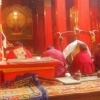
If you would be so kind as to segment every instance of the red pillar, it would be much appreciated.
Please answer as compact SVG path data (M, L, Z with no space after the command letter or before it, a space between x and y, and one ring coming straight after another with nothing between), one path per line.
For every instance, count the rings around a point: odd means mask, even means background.
M47 46L52 45L53 45L53 38L52 34L53 36L52 29L52 23L51 8L51 0L42 0L38 1L36 0L36 5L35 3L36 7L36 14L34 14L34 22L35 24L34 29L34 33L35 39L34 37L35 52L40 55L42 52L46 50Z
M45 49L48 47L46 46L53 45L53 39L52 26L52 21L51 8L51 0L44 0L44 20L45 34Z
M90 19L89 6L89 0L74 0L74 5L76 13L76 24L80 29L85 30L90 30Z
M34 52L39 55L43 52L44 47L45 43L45 39L44 32L45 34L44 21L44 1L42 0L36 0L35 4L34 4L36 7L35 6L36 12L34 12L34 17L33 22L34 20L34 27L33 25L34 29L33 27L34 34L33 36L34 38Z
M99 0L91 0L90 3L90 15L91 29L94 30L98 30L99 28L99 7L100 3L99 5Z
M0 59L1 61L3 58L3 48L2 44L3 46L2 41L2 33L1 32L3 31L2 28L2 23L1 19L2 21L1 16L1 10L2 0L0 0Z
M0 3L0 49L2 49L2 34L1 34L1 31L2 31L2 22L1 22L1 3ZM1 1L0 1L1 2Z
M66 30L66 26L67 28L66 23L66 2L65 1L67 0L52 0L52 6L53 10L52 8L53 16L53 20L54 30L53 28L54 33L59 32L65 32ZM61 49L60 42L58 38L54 38L54 44L57 49ZM63 42L62 45L63 43L62 50L63 48L66 43L66 39L63 38Z
M74 7L76 15L75 18L76 26L80 27L78 28L84 31L80 33L78 37L78 39L84 42L89 46L89 47L91 51L92 46L91 48L92 44L91 39L89 31L90 31L90 14L89 9L90 11L89 7L90 9L89 4L89 0L74 0L74 5L75 9Z

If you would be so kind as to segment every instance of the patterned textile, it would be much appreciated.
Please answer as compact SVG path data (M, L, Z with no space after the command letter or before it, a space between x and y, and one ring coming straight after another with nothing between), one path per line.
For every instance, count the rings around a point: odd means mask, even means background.
M25 99L29 100L27 99L31 100L29 99L36 100L32 98L41 98L42 97L42 93L41 92L37 87L33 86L34 87L23 87L11 89L6 89L0 90L0 100L27 100ZM41 99L36 99L39 100Z
M27 74L29 73L25 74L22 76L17 76L14 80L6 82L3 83L0 87L1 88L0 93L0 100L48 100L48 96L46 90L41 86L37 76L36 74Z
M89 81L81 82L81 84L67 85L62 85L64 84L58 81L52 80L45 80L41 79L40 82L43 87L44 85L44 87L47 91L49 97L56 96L66 95L66 96L70 94L72 95L73 94L84 94L85 95L87 93L99 92L100 90L100 79L98 80L93 81Z

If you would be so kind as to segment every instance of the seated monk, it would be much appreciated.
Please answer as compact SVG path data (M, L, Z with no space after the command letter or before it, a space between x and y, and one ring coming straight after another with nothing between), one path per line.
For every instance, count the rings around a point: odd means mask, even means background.
M52 46L48 46L47 49L47 51L43 52L42 56L45 57L51 57L51 58L59 60L59 64L55 67L55 77L64 77L66 72L67 66L66 68L67 65L66 60L63 55L63 53L59 50L56 49Z
M28 50L25 48L24 48L22 43L18 42L17 41L14 45L14 48L8 51L7 51L6 55L6 59L19 59L32 58L33 57L29 50Z
M92 61L91 57L87 51L87 48L85 43L81 43L79 46L80 48L80 52L76 54L69 69L69 73L70 71L71 75L73 75L78 71L79 71L83 74L81 75L89 75L94 73L95 71L95 67Z

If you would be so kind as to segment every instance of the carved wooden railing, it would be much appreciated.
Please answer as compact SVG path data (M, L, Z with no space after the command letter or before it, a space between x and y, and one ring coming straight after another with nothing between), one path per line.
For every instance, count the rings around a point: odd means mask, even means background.
M63 50L64 47L62 47L64 39L65 36L67 39L67 44L65 44L65 47L70 43L77 39L82 41L86 43L89 47L91 51L92 53L92 51L96 44L97 45L100 41L100 32L97 30L87 31L78 29L76 30L70 31L60 32L56 32L54 35L54 37L59 39L60 45L61 50Z

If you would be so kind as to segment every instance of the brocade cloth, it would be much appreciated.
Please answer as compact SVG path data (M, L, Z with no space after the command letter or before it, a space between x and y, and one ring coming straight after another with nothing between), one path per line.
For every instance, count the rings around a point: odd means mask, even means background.
M7 81L0 85L0 100L48 100L48 96L46 90L42 87L44 86L41 86L37 75L35 74L31 74L27 73L21 76L17 76L14 80L10 81Z

